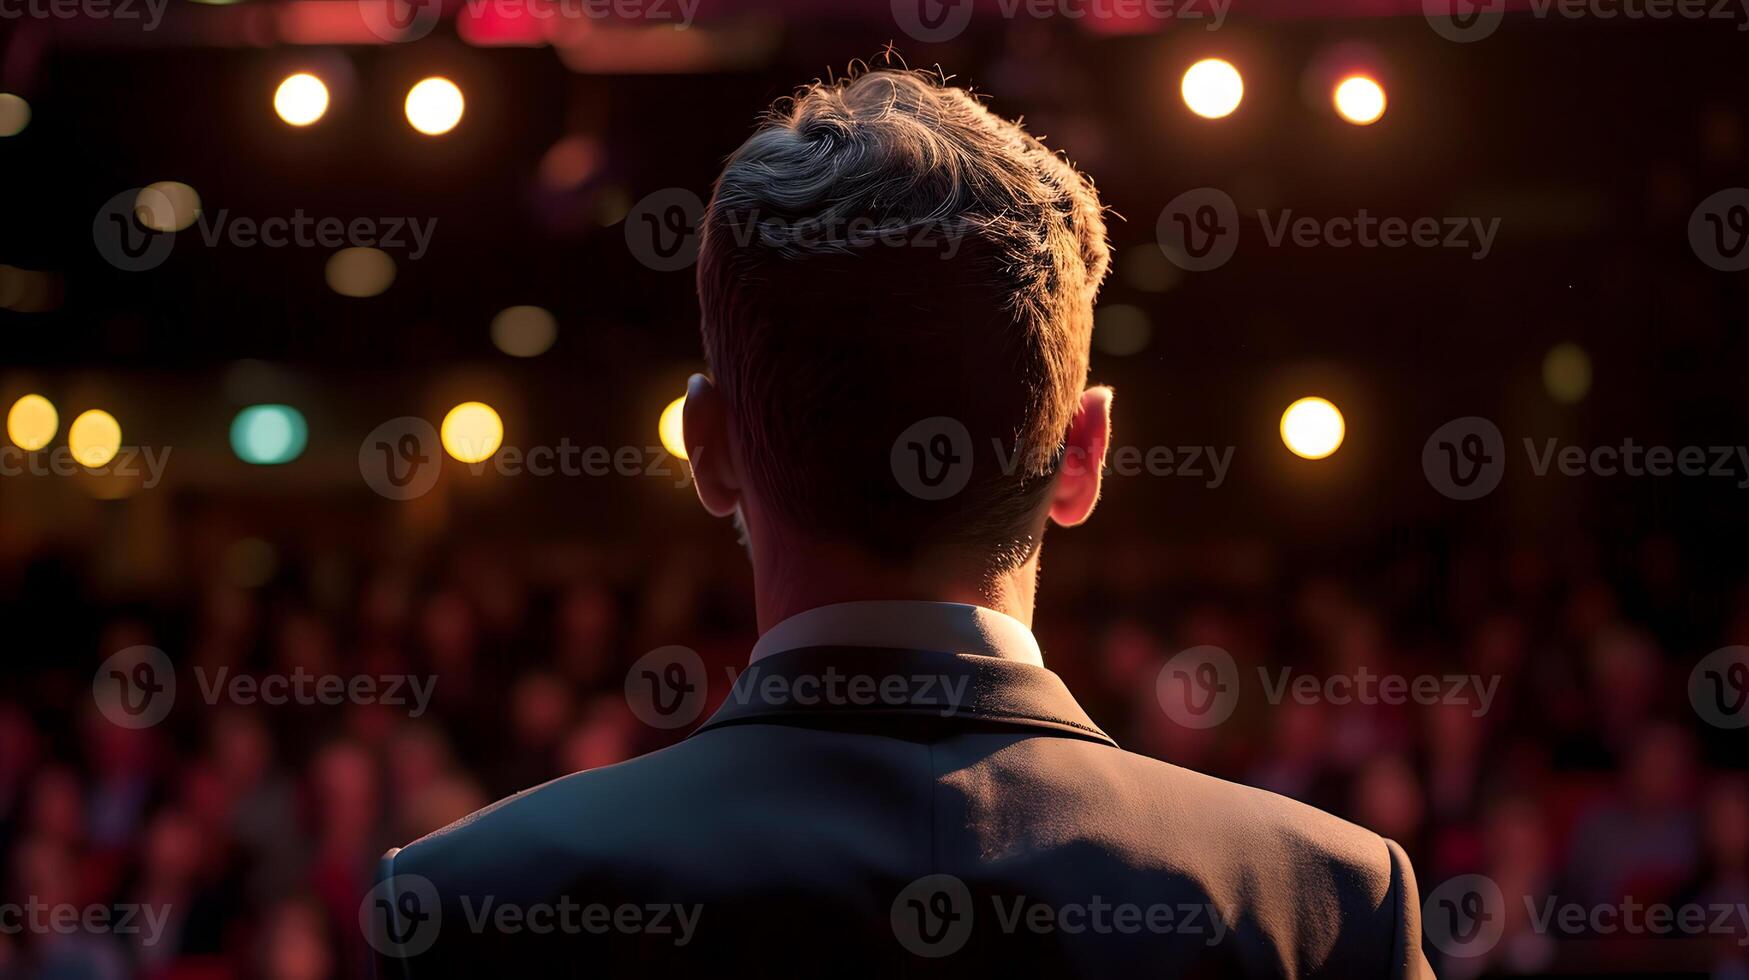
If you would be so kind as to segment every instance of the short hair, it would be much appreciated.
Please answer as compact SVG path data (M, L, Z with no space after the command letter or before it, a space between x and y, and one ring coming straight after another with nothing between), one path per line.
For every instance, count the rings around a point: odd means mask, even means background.
M697 275L705 351L757 493L797 531L855 546L884 561L900 564L969 547L989 572L1018 565L1037 547L1029 529L1043 506L1087 377L1094 301L1110 262L1104 217L1091 181L1016 123L990 112L978 98L931 73L881 69L808 85L772 106L753 135L732 154L715 185L702 227ZM896 438L915 423L936 416L957 420L972 438L971 474L962 491L930 501L908 492L889 463Z

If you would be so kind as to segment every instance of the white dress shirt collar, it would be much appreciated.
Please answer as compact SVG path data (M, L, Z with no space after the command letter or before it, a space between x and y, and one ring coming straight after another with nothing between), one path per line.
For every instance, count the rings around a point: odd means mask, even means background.
M752 649L750 663L785 650L818 646L869 647L963 653L1014 660L1042 667L1042 652L1028 626L1005 614L972 604L925 601L855 601L816 607L788 617L763 634Z

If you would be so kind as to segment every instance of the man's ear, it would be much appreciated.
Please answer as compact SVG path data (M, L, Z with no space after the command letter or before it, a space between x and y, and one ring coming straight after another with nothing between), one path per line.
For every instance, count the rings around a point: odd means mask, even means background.
M683 412L683 435L696 492L706 511L717 517L725 517L735 513L740 502L741 488L739 474L730 449L728 434L726 405L720 392L705 375L695 373L689 378Z
M1051 498L1049 516L1058 525L1068 527L1082 523L1090 516L1098 500L1110 434L1110 418L1113 390L1105 386L1095 386L1082 392L1078 410L1070 426L1064 446L1064 455Z

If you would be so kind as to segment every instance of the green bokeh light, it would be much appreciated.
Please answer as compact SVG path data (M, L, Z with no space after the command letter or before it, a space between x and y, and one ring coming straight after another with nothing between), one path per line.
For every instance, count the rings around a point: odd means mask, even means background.
M238 413L231 426L230 441L235 454L245 462L261 465L275 465L290 462L302 454L307 442L307 425L301 413L291 406L280 404L260 404L247 407Z

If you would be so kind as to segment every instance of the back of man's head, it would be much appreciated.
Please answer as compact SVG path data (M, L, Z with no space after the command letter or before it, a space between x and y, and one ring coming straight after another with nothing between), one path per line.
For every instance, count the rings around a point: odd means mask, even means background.
M1100 205L1090 181L1018 125L993 114L969 93L922 73L877 69L832 83L816 83L775 105L758 130L731 156L717 184L704 222L698 276L705 348L751 483L763 506L796 533L847 545L895 566L954 553L995 572L1019 565L1031 552L1062 444L1086 380L1094 298L1107 269L1109 252ZM942 499L894 471L894 441L916 422L950 418L970 435L971 457L955 464L935 452L948 444L925 435L917 451L923 467L970 466L964 488Z

